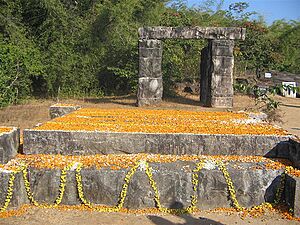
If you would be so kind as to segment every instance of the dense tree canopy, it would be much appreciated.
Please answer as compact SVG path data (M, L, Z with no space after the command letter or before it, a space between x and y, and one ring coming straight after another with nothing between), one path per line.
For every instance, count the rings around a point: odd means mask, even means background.
M138 38L137 29L142 26L241 26L247 28L247 39L243 42L237 42L235 50L238 74L250 71L271 69L296 73L300 73L300 21L275 21L271 26L267 26L263 20L255 21L250 19L254 12L247 12L248 4L243 2L232 4L228 10L223 10L219 3L207 0L201 7L188 8L183 1L153 0L9 0L0 0L0 107L17 102L22 99L32 96L42 97L71 96L98 96L133 92L136 88L138 72ZM164 42L164 50L163 69L167 90L176 82L186 80L197 80L199 76L200 56L200 51L206 44L205 40L194 41L186 40L169 40Z

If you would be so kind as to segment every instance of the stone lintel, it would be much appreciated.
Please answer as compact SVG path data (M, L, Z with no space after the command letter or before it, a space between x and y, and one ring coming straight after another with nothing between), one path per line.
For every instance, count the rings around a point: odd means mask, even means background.
M11 131L3 133L0 133L0 164L6 164L9 160L13 158L17 155L19 146L20 144L20 129L15 127L10 128L12 129Z
M246 29L237 27L163 27L157 26L159 27L143 27L139 28L138 32L139 32L140 39L224 39L233 40L240 39L245 40L245 35Z

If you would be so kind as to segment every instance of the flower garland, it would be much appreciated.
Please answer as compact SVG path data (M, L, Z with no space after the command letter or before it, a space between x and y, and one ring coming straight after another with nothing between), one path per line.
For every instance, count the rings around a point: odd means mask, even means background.
M6 211L7 208L10 203L11 200L13 195L13 189L14 191L13 186L14 188L15 175L20 171L12 171L10 174L9 180L8 183L7 194L6 196L4 205L0 208L0 212L2 212Z
M74 163L73 163L63 168L65 169L62 169L60 177L60 181L59 194L55 200L55 203L51 205L41 204L36 201L33 196L33 194L31 190L30 183L28 179L28 171L27 166L21 166L21 170L23 175L25 189L27 194L28 198L33 205L43 208L54 208L58 206L61 202L65 192L65 188L67 179L67 172L73 167Z
M81 171L82 167L82 164L78 164L75 175L76 178L77 188L80 200L82 201L82 203L90 208L94 209L99 212L117 212L123 207L125 199L127 195L127 192L128 186L132 177L140 165L139 161L136 165L131 168L125 177L124 181L126 182L122 185L122 190L120 194L119 200L117 205L113 207L105 207L101 206L99 207L94 205L85 198L83 190Z
M204 165L202 160L197 165L195 169L193 171L192 178L192 182L194 194L191 197L191 205L186 208L180 209L172 209L166 208L161 205L159 192L156 183L153 178L152 168L149 165L149 163L146 163L146 173L149 179L149 182L154 192L154 198L156 205L161 212L178 215L179 214L189 213L193 213L196 208L197 198L198 175L197 173L202 169Z
M241 207L236 197L236 194L234 186L232 180L228 171L226 167L222 161L217 161L216 163L221 171L222 171L224 177L227 184L228 189L230 198L232 202L233 207L239 211L242 211L246 209L242 207Z
M83 164L79 163L72 163L63 168L61 172L60 179L59 195L57 197L53 205L40 204L34 199L28 178L28 170L27 166L23 164L16 170L11 172L8 184L7 193L4 205L0 208L0 212L5 212L12 198L14 187L15 176L18 172L22 172L26 191L28 198L33 205L43 208L54 208L59 206L64 196L67 178L67 172L73 168L75 164L76 164L75 175L78 193L80 199L84 205L94 210L101 212L119 212L123 207L129 184L133 175L139 167L144 170L149 180L149 182L154 192L154 199L157 209L163 213L176 214L193 213L196 209L196 205L198 200L197 193L199 181L199 172L205 165L203 160L197 163L196 167L191 171L193 171L191 179L194 194L191 197L191 205L182 209L171 209L161 206L160 197L156 182L153 178L152 166L150 167L149 163L143 160L139 161L129 170L124 179L125 183L123 184L118 203L116 206L109 207L105 206L97 206L90 202L85 198L83 189L81 171L83 167ZM257 206L252 207L248 209L241 207L237 199L233 183L229 173L226 167L222 161L213 161L222 172L226 182L232 204L235 209L244 213L244 216L251 212L254 215L263 213L267 209L273 209L274 206L279 204L285 185L286 175L292 168L286 166L284 173L281 174L280 184L278 186L275 196L274 204L268 203L263 203Z

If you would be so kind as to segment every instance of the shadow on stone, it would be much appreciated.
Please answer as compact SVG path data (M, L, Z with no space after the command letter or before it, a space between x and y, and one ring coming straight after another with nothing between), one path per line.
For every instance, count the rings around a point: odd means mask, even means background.
M280 184L281 177L280 175L276 177L272 182L268 188L267 188L264 196L265 202L274 203L277 190Z
M282 141L278 143L275 147L266 154L265 153L265 157L272 158L280 158L287 159L291 161L294 167L299 168L300 168L300 144L298 141L291 139L287 140L289 141Z
M150 215L146 217L157 225L192 225L196 224L207 225L223 225L222 223L206 218L202 217L196 218L189 214L182 214L180 215L176 215L180 218L184 219L186 221L183 223L175 223L164 218L157 216ZM174 202L171 206L170 208L173 209L181 209L183 208L183 204L180 202Z

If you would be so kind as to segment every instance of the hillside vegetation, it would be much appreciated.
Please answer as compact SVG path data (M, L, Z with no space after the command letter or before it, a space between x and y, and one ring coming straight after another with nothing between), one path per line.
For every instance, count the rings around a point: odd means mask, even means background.
M235 75L243 74L247 71L275 70L296 73L300 73L300 21L276 21L268 27L261 16L254 20L252 16L256 12L249 12L247 3L243 2L232 4L226 11L222 6L222 1L205 1L198 7L187 7L183 1L153 0L8 0L0 0L0 107L19 102L23 99L30 97L46 98L51 97L76 97L114 95L134 92L137 86L138 68L138 27L145 26L234 26L247 28L246 40L236 43L235 53L236 59ZM205 40L168 40L164 42L163 68L165 89L169 91L174 83L186 80L199 80L200 51L207 44Z

